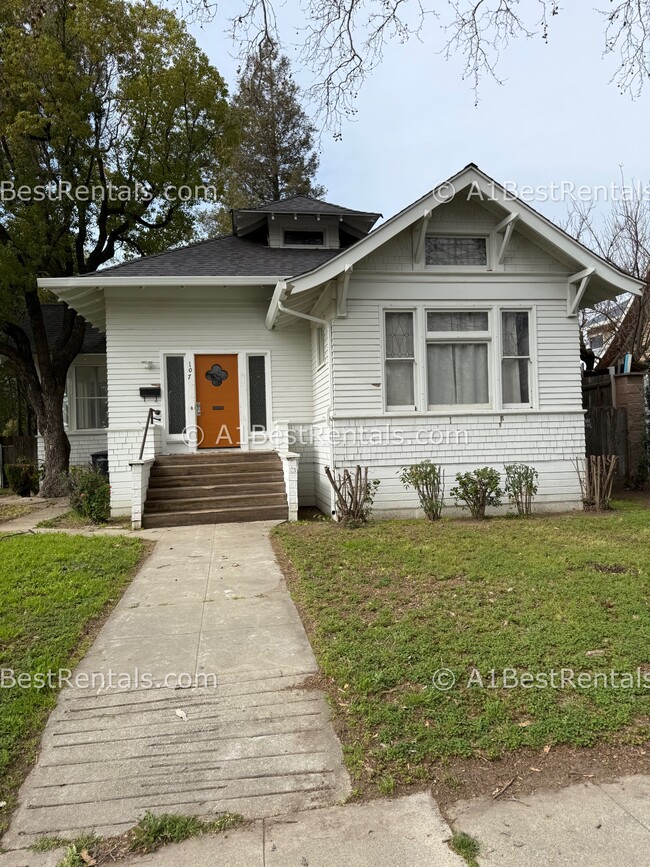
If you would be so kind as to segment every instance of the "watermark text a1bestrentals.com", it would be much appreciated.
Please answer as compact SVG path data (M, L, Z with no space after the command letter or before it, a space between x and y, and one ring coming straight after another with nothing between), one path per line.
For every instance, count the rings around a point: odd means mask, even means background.
M169 202L201 202L215 203L220 200L218 188L214 185L166 185L156 194L148 185L138 182L131 185L106 183L93 185L76 184L63 180L53 181L47 184L29 185L17 185L11 180L0 180L0 203L4 204L13 202L28 203L45 201L83 203L101 203L105 201L112 203L145 203L160 198Z
M176 689L203 688L216 688L218 684L216 673L200 672L196 673L182 672L169 672L160 677L155 677L152 673L135 668L130 671L116 671L111 669L100 672L74 672L67 668L37 672L18 672L10 668L0 668L0 689L60 689L67 687L100 691L111 689L124 690L165 688Z
M473 182L463 188L463 195L467 201L481 201L502 199L506 201L518 200L533 205L541 203L572 203L591 204L642 201L650 201L650 183L637 182L625 183L612 182L608 184L587 185L565 180L534 185L517 183L511 180L498 185L493 181L487 179L483 185ZM446 182L432 190L432 195L437 202L443 204L452 200L461 191L451 182Z
M446 692L456 687L500 690L507 689L522 689L533 690L537 689L572 690L608 689L619 690L650 690L650 671L639 667L630 671L619 671L614 669L595 671L581 671L568 667L539 672L509 667L499 669L490 669L483 671L475 668L461 677L449 668L441 668L435 671L432 677L432 685L436 690Z

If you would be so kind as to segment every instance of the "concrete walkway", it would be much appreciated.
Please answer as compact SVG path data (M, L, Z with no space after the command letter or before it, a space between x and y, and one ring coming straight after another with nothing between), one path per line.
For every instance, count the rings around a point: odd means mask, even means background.
M455 830L468 832L479 840L482 853L478 860L481 867L541 867L563 867L567 865L574 867L646 867L650 862L650 776L635 775L610 783L582 783L559 790L542 791L531 795L521 795L515 800L483 798L457 803L450 811Z
M302 688L305 678L318 670L315 659L274 557L268 536L271 523L172 528L162 532L153 553L105 625L75 675L113 677L113 685L91 688L65 687L45 731L39 760L20 792L20 804L2 844L9 849L27 847L42 835L72 836L91 827L100 835L118 834L135 824L146 810L201 814L232 810L253 819L341 803L351 790L325 699L320 692ZM217 678L189 688L174 688L197 673ZM144 676L150 676L156 687L142 686Z
M25 532L34 529L39 522L55 518L65 514L70 508L68 501L64 498L45 500L38 497L23 498L16 496L3 495L0 501L0 505L13 505L30 507L32 511L26 515L6 521L0 523L0 534Z

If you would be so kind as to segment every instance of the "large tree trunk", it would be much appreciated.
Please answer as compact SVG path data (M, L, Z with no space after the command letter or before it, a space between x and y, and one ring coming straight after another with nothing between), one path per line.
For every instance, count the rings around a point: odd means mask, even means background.
M44 450L44 477L41 482L39 494L43 497L52 497L63 496L67 491L66 477L69 469L70 444L63 422L63 392L43 392L43 405L44 411L39 421L39 431L43 438Z
M65 479L69 469L70 445L63 422L63 403L67 375L70 365L82 347L85 331L85 320L72 309L66 306L61 331L53 346L49 346L39 299L36 291L26 292L26 307L34 340L35 358L24 330L13 323L5 323L2 329L11 342L0 345L0 351L14 362L24 385L28 399L36 415L39 431L43 438L45 450L44 461L44 476L40 488L40 495L44 497L60 496L66 492L67 485Z

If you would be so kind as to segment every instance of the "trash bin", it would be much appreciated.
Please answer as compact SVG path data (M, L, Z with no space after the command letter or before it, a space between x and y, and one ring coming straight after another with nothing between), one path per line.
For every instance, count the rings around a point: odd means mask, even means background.
M106 476L109 476L108 456L108 452L97 452L92 454L91 453L91 458L93 469L97 470Z

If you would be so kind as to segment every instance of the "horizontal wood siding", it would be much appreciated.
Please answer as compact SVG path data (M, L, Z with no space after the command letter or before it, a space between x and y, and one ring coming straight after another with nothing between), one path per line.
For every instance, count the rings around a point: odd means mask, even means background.
M127 472L129 461L134 459L141 434L133 436L131 432L142 432L149 406L161 408L161 402L145 401L139 395L139 387L162 383L159 353L187 350L197 352L270 351L273 420L292 423L310 422L312 418L313 404L309 324L301 322L281 332L269 332L264 325L272 289L254 287L190 289L181 291L166 287L153 290L106 289L107 329L107 355L109 402L109 430L114 432L108 443L120 448L111 462L114 508L123 510L130 501L130 477ZM150 362L153 369L146 369L144 362Z
M580 488L572 460L584 454L584 418L582 412L541 414L479 417L475 415L430 419L423 422L409 418L396 418L388 422L385 417L354 419L334 422L335 464L338 469L359 463L370 468L370 476L381 480L374 507L377 515L401 514L410 516L420 514L416 494L406 491L399 480L400 467L428 459L442 465L445 475L448 505L454 505L448 494L454 483L455 474L490 465L503 473L505 463L521 462L534 466L539 474L539 491L535 501L536 508L580 507ZM345 431L358 430L363 425L364 438L347 436Z

